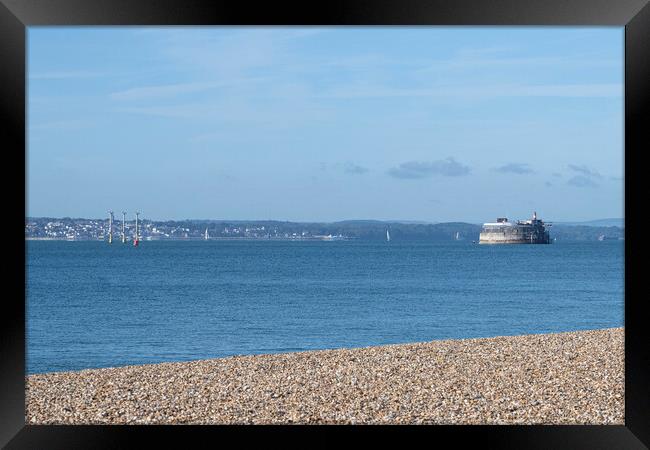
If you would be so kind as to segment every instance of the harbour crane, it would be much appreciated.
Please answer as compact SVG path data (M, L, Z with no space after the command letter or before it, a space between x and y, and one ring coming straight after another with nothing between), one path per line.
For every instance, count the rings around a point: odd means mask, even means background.
M108 243L111 244L113 240L113 224L114 212L112 211L108 211L109 213L109 228L108 239Z
M123 218L122 225L122 234L121 239L123 244L124 243L126 242L125 225L125 220L126 212L124 211L122 211Z

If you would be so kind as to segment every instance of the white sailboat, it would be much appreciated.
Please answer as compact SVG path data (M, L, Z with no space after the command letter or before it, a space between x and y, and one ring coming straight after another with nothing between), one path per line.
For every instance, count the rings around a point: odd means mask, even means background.
M386 235L386 239L388 243L390 240L390 234L388 229L387 228Z
M207 240L209 239L208 228L206 228L205 232L204 239Z

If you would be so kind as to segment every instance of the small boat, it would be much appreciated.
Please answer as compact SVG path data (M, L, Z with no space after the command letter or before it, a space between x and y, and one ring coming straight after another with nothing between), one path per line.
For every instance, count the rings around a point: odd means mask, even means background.
M387 228L386 235L386 239L388 243L390 240L390 234L388 229Z
M209 239L208 228L206 228L205 231L204 239L207 240Z

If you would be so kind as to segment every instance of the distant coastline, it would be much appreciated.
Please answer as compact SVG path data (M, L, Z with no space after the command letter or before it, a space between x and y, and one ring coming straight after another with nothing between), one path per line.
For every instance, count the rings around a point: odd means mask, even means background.
M207 240L214 241L329 241L352 240L357 240L357 238L351 237L324 237L240 237L211 237ZM78 238L74 239L64 238L36 237L25 237L25 241L32 241L87 242L106 242L106 239ZM176 237L172 238L145 238L144 241L205 241L205 238L195 237ZM133 242L130 238L125 242Z
M145 217L141 220L138 234L142 241L163 240L173 240L184 241L205 240L206 232L209 240L303 240L307 241L322 240L385 240L389 230L391 240L460 241L478 241L482 225L462 222L426 223L413 223L366 220L350 220L326 223L314 222L296 222L269 220L243 221L213 220L200 220L166 221L150 220ZM25 228L25 240L89 241L108 241L109 227L108 218L103 219L27 217ZM554 223L549 229L551 238L560 241L582 241L623 240L625 228L616 226ZM122 221L113 221L113 242L121 241ZM124 231L127 242L133 238L134 223L127 220L124 224Z

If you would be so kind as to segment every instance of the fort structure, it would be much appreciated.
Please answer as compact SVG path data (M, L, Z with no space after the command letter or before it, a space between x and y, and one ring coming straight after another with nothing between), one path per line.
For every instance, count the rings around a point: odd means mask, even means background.
M550 234L545 228L551 224L545 224L542 220L538 219L535 211L531 219L523 221L510 222L507 218L497 218L497 221L493 223L485 223L480 234L479 243L482 244L551 244Z

